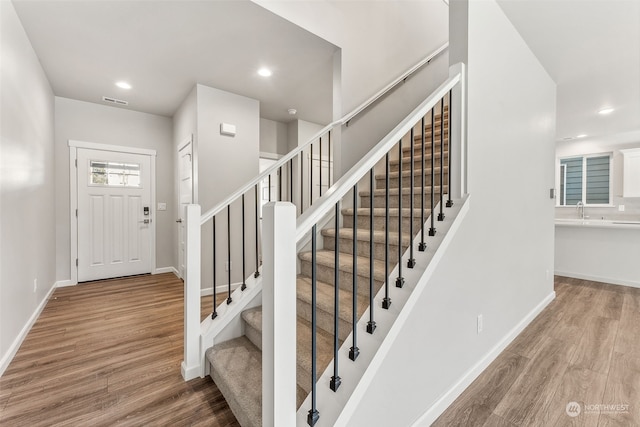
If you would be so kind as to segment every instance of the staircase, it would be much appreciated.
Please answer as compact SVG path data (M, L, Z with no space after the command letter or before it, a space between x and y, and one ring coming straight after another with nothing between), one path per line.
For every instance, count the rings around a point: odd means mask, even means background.
M424 194L424 219L430 215L431 197L431 157L439 161L444 154L444 165L448 164L448 110L445 108L444 131L444 153L440 153L441 114L435 116L435 130L436 150L431 153L432 124L425 125L425 155L422 159L422 133L419 125L412 145L405 141L402 151L402 161L398 158L390 160L388 178L384 161L377 165L374 188L358 192L360 206L341 209L342 228L322 228L323 248L316 252L317 266L317 372L322 373L334 358L334 273L338 269L340 302L338 316L340 345L348 338L352 330L353 272L353 244L354 234L357 241L357 318L361 317L369 305L370 249L373 244L373 265L374 295L385 283L386 202L387 182L389 187L388 226L389 230L388 267L389 272L397 265L399 256L409 247L411 218L411 163L412 149L414 158L413 219L414 234L418 236L421 226L421 203ZM241 426L261 427L262 359L262 308L256 306L241 313L244 335L215 345L206 352L212 378L225 397ZM311 390L311 358L308 350L311 340L311 252L299 252L300 265L297 280L297 408L301 405ZM435 197L438 204L440 196L440 167L435 167ZM447 193L448 168L444 166L444 178L443 193ZM335 265L336 242L339 253L339 265ZM423 160L425 185L421 187ZM371 214L373 218L373 233L369 232ZM401 239L399 233L400 215L402 220ZM390 283L394 283L396 278L389 278Z

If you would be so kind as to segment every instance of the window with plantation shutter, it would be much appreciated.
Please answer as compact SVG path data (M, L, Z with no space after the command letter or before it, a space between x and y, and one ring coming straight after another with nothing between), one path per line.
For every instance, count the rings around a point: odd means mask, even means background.
M607 205L611 203L611 196L610 192L611 184L611 154L597 155L566 158L560 159L560 168L559 172L560 182L560 188L558 205L562 206L574 206L581 202L586 205Z

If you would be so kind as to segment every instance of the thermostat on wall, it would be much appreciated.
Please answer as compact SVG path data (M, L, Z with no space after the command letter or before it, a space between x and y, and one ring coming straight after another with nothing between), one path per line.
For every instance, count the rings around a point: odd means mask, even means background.
M231 124L224 123L220 123L220 134L222 135L231 136L235 136L236 134L236 126Z

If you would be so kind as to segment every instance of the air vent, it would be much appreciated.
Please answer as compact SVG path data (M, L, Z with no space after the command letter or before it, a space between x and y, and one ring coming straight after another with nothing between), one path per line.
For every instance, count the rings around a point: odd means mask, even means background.
M119 105L128 105L128 102L126 101L117 99L110 97L102 96L103 101Z

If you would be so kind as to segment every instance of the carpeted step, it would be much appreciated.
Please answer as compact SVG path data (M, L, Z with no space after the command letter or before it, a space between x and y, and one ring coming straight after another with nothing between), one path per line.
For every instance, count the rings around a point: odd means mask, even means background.
M325 282L317 281L316 304L316 312L317 326L333 336L334 326L334 286ZM352 291L339 288L339 293L338 334L340 342L344 341L352 330ZM299 276L297 280L297 311L298 315L308 321L311 321L311 279L307 277ZM357 306L358 318L362 315L368 306L368 297L359 296L357 300Z
M356 233L357 239L357 250L359 256L369 257L371 237L369 229L358 228ZM383 262L385 258L385 234L384 230L374 228L373 242L374 258ZM343 253L353 254L353 228L341 228L338 233L339 237L339 251ZM398 232L389 232L389 259L392 261L398 258ZM336 231L333 229L325 229L321 231L324 238L324 248L330 250L335 250L335 239ZM409 237L409 233L403 233L403 250L408 247Z
M332 283L334 280L334 252L327 250L319 250L316 255L317 259L317 280L327 283ZM340 288L347 291L352 290L353 259L352 255L340 253L339 256L339 274ZM369 290L369 259L364 257L357 257L357 292L361 295L368 296ZM384 263L378 260L374 260L374 291L378 290L385 280L384 273ZM301 272L304 276L311 277L311 252L303 252L298 254L301 262Z
M311 326L310 322L298 315L296 324L297 342L296 350L297 354L297 385L307 394L311 391ZM333 358L333 335L318 327L316 336L317 350L317 363L318 375L322 373L326 367ZM261 343L262 329L262 306L246 310L251 314L247 316L242 316L246 323L245 330L254 329L254 335ZM256 342L251 342L254 346Z
M370 221L370 208L357 208L357 228L369 230ZM374 229L381 230L385 229L385 208L374 208ZM389 232L398 232L399 214L399 208L389 208ZM352 208L342 209L343 221L343 226L347 228L353 228L353 221L354 211ZM409 231L410 217L410 209L403 205L402 214L402 229L403 233ZM419 206L417 204L413 211L414 215L414 231L419 230L421 218ZM429 209L425 209L424 217L427 218L429 214Z
M244 427L261 427L262 381L261 351L244 336L212 346L206 353L206 357L211 365L211 376L214 382L220 390L240 425Z
M403 141L402 154L403 152L403 162L409 163L405 161L410 159L411 153L411 146L407 142ZM422 150L421 143L413 143L414 154L414 158L420 157ZM439 135L435 143L435 148L436 158L439 158L440 148L440 140ZM425 145L425 155L431 152L431 143L430 138ZM448 138L445 133L444 140L444 152L447 153L448 151ZM398 150L397 146L391 150L395 154Z
M411 188L411 172L410 167L406 167L403 164L402 177L402 185L404 189L406 187ZM400 173L398 171L389 173L389 188L399 188L399 179ZM386 174L375 174L376 188L380 189L384 189L386 184ZM414 176L414 188L421 184L422 169L414 169L413 178ZM425 185L431 186L431 167L425 169ZM440 182L440 167L438 166L434 169L435 179L435 184L439 186ZM444 166L444 182L447 183L448 177L448 166Z
M385 208L386 204L386 198L385 189L374 189L374 208ZM399 188L389 188L389 200L390 208L398 208L398 200ZM370 199L371 192L367 190L359 192L362 208L369 208L371 200ZM402 193L402 206L405 208L410 206L411 189L403 186ZM414 187L414 208L421 208L421 187ZM430 185L425 187L424 192L424 205L426 209L430 208L431 198L431 189ZM439 186L436 186L434 196L436 204L439 200ZM446 194L448 187L446 184L444 188Z
M421 170L422 165L421 160L421 146L414 154L414 168L417 170ZM431 167L431 154L430 145L425 148L425 170ZM407 170L410 169L410 153L408 150L403 158L403 170ZM397 172L399 169L399 159L394 159L389 161L390 168L390 172ZM439 147L434 151L436 152L435 159L435 165L439 167L440 157ZM448 151L445 146L445 152L444 160L446 166L448 163Z

